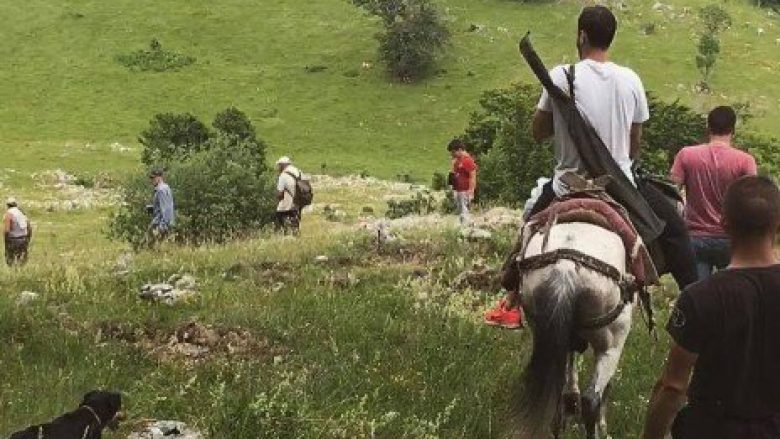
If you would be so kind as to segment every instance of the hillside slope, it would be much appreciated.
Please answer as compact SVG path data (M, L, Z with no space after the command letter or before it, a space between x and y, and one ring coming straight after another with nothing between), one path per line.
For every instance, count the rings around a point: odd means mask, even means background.
M390 83L375 58L377 24L344 0L255 2L251 0L195 1L76 0L61 2L34 0L22 3L4 0L0 80L0 147L9 152L5 158L31 172L40 169L40 163L65 155L77 167L121 170L133 161L133 154L97 154L79 151L87 143L106 149L113 142L134 146L136 136L155 112L190 111L208 121L224 106L235 105L249 114L276 154L289 153L308 169L337 173L364 171L390 179L405 172L427 181L432 171L447 166L442 144L463 128L480 92L530 78L517 56L516 41L529 29L548 64L573 60L574 24L579 2L525 3L506 0L440 0L454 34L451 50L442 63L443 74L414 86ZM723 4L734 17L734 26L723 34L723 53L712 82L716 93L706 98L692 92L698 76L694 66L696 13L705 0L670 0L668 8L655 9L653 0L624 1L614 58L638 70L649 88L668 100L679 98L702 109L718 102L749 101L759 116L755 127L776 135L780 86L773 74L780 66L777 19L741 0ZM154 37L166 48L198 58L196 64L174 73L132 73L116 62L114 57L147 47ZM654 23L658 32L646 37L641 30L646 24ZM305 66L327 66L323 72L307 73ZM471 24L479 25L481 30L469 33ZM373 66L363 69L364 60Z

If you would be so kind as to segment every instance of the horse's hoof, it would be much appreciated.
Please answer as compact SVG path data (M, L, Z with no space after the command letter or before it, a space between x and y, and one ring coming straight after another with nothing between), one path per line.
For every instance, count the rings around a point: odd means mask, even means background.
M565 393L563 396L563 402L564 412L568 415L573 416L579 414L580 402L580 394L576 393Z

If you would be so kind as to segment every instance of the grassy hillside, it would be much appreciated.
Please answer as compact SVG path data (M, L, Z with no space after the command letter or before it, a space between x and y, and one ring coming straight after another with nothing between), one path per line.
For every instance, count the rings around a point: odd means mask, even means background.
M246 111L273 146L273 153L288 153L308 168L336 173L362 171L389 178L407 172L427 181L432 171L447 165L441 146L454 134L461 131L480 91L530 77L518 58L515 42L529 29L549 64L573 60L574 20L580 4L574 2L530 3L502 0L440 0L454 34L451 49L442 64L443 74L414 86L391 84L374 60L378 25L344 0L255 2L248 0L159 2L119 0L110 3L92 0L57 2L33 0L24 3L5 1L0 76L0 130L7 163L33 170L44 162L66 155L90 167L116 169L130 164L129 157L79 152L86 143L106 148L115 142L133 146L137 134L156 111L190 111L207 120L228 104ZM695 12L706 0L672 0L672 10L655 11L651 0L631 0L619 15L621 25L614 58L637 69L649 88L667 99L681 99L703 109L717 102L749 101L760 116L756 127L780 135L775 123L780 87L772 74L779 66L776 19L740 0L723 3L734 18L734 26L723 34L723 54L713 78L714 96L702 98L691 90L698 79L694 64L696 19ZM175 73L131 73L115 61L116 56L147 47L152 37L160 40L165 48L196 57L198 63ZM646 24L655 23L658 33L645 37L641 30ZM323 72L307 73L305 66L326 66ZM470 24L484 25L483 31L467 32ZM375 65L364 70L364 60Z
M49 238L39 238L30 266L12 273L0 268L0 417L0 437L28 424L46 420L73 406L84 392L98 386L122 390L129 419L116 439L150 418L174 418L196 426L216 439L388 437L500 438L512 424L510 400L528 354L530 333L495 330L481 324L481 313L499 297L496 287L466 288L453 282L457 275L478 265L497 267L509 246L513 228L499 230L490 241L462 242L448 223L434 229L425 227L401 231L402 240L377 248L370 232L361 229L355 219L364 206L381 207L383 196L397 192L382 187L362 189L353 185L347 188L332 187L320 192L321 203L339 203L347 218L338 222L328 221L319 213L307 216L300 241L264 235L242 243L193 249L171 247L134 256L127 274L116 274L115 261L122 251L89 236L69 241L72 248L60 254L45 250ZM614 437L637 438L646 398L663 357L664 342L654 347L640 324L636 324L617 378L610 418ZM232 342L236 353L223 344L217 344L199 361L175 353L187 351L186 343L169 343L170 336L192 330L189 321L226 331L240 327L250 335ZM142 301L136 294L143 283L163 281L176 272L195 275L201 295L174 307ZM27 307L15 303L21 290L38 292L41 298ZM83 217L72 215L67 219L87 225ZM328 255L327 262L314 262L317 255ZM664 295L658 295L659 305L666 306Z

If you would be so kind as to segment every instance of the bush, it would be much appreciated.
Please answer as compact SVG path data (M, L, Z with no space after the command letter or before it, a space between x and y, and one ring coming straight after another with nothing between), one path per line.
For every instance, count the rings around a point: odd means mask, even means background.
M132 71L147 71L162 72L176 70L192 64L197 60L193 57L181 54L163 49L161 44L157 39L153 39L148 50L139 50L128 54L116 56L116 61Z
M385 63L390 74L403 82L411 82L421 79L433 71L437 60L449 42L450 34L440 14L429 0L352 0L353 4L362 8L381 19L385 27L384 31L376 36L379 42L379 58Z
M146 166L168 164L178 160L182 160L191 154L200 150L210 136L208 128L194 116L188 113L178 114L164 113L155 115L151 121L149 128L142 132L138 140L144 147L142 154L142 161Z
M387 201L388 207L386 217L390 219L394 219L412 215L425 215L433 213L439 209L441 205L430 191L419 191L407 199L391 200Z
M255 129L251 122L245 114L234 107L230 107L225 110L217 114L212 124L215 130L223 135L223 139L231 140L234 144L242 144L250 150L254 162L264 164L266 161L265 151L266 147L265 143L257 137Z
M163 162L167 165L166 179L174 194L176 214L175 238L177 242L197 244L208 242L221 242L249 234L272 221L275 202L274 177L265 164L265 144L256 137L254 128L243 113L231 107L215 117L213 134L199 121L190 115L156 115L150 128L142 134L146 147L142 161L147 164ZM129 242L137 249L147 244L147 230L151 219L144 208L150 201L152 191L145 171L125 182L122 188L123 205L110 221L109 232L111 237Z
M489 202L496 201L511 204L518 204L527 197L539 177L551 175L555 163L550 143L538 144L532 137L530 128L540 93L538 87L516 84L509 88L485 91L479 101L480 108L472 113L469 124L462 138L476 157L480 167L478 184L480 201Z
M671 164L676 154L682 147L702 143L706 138L706 120L704 116L677 101L666 103L660 100L652 93L648 93L648 100L651 117L643 126L641 161L642 168L651 173L659 175L668 175Z

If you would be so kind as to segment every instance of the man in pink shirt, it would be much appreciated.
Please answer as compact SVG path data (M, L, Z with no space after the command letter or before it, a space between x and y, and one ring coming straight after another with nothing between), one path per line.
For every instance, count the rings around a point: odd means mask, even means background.
M730 241L722 225L722 205L726 191L733 181L747 175L756 175L757 167L754 158L747 153L739 150L731 145L736 123L736 115L732 107L722 106L711 111L708 118L709 143L695 146L685 147L677 154L671 172L671 179L685 188L686 202L684 215L691 237L691 242L695 256L699 281L711 275L715 268L721 269L728 265L730 257Z

